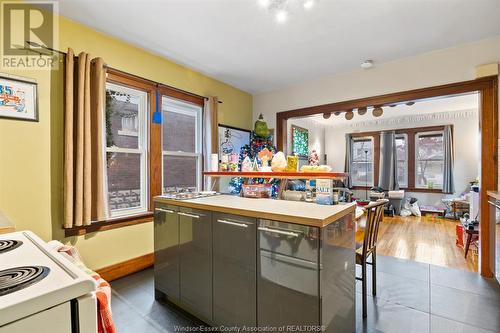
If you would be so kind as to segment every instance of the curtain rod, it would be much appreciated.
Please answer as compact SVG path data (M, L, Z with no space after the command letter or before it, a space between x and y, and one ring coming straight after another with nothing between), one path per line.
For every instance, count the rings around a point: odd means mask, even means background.
M148 81L154 84L158 87L162 86L196 97L202 98L208 101L208 97L196 94L174 87L158 82L138 76L138 75L133 74L108 66L106 63L104 66L114 71L134 77L139 79ZM27 44L33 46L42 48L59 54L67 57L67 52L62 51L58 50L30 41L26 41ZM40 54L41 55L49 55L38 51L24 47L22 49ZM224 102L219 100L218 99L218 103L221 104ZM76 55L75 58L79 58Z

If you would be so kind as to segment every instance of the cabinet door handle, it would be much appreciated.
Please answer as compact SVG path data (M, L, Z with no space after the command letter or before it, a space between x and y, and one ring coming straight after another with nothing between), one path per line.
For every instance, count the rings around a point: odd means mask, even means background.
M272 229L265 227L258 227L258 230L263 231L280 234L294 237L298 237L299 235L298 233L294 232L285 231L276 229Z
M248 226L247 224L243 223L234 222L226 220L220 219L218 219L217 222L225 224L232 225L240 227L247 228Z
M178 215L187 216L185 217L190 217L198 219L201 217L198 215L190 214L188 213L178 212Z
M166 213L175 213L175 211L168 209L159 208L155 208L156 211L158 211Z

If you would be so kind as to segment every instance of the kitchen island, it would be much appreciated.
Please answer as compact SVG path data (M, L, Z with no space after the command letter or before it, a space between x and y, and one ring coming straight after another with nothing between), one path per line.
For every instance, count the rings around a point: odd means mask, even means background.
M155 252L155 289L157 298L164 298L191 313L212 326L235 327L249 331L306 331L355 332L355 250L353 214L355 209L354 204L327 206L310 203L268 199L252 199L226 195L218 195L199 199L179 200L156 197L154 230Z

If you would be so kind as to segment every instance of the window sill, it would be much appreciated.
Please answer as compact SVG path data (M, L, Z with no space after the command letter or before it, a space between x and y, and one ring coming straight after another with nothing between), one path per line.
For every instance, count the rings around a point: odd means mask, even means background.
M429 193L450 194L452 193L443 193L442 189L438 189L418 188L403 188L403 187L399 189L402 190L404 190L406 192L410 192ZM354 186L350 189L355 190L369 190L373 187L371 186L366 187L364 186Z
M149 212L137 215L136 215L117 218L104 221L96 221L89 225L85 226L81 226L64 229L65 233L65 237L80 236L96 232L110 230L124 227L134 225L145 223L152 222L154 214L152 212Z

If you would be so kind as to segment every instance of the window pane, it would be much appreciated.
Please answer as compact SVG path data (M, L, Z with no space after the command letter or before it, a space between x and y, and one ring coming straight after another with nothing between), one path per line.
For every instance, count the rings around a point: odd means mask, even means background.
M142 206L141 189L141 154L119 153L114 153L107 152L107 159L108 183L108 197L109 207L111 211L121 209L137 208Z
M438 189L442 188L443 176L443 169L444 161L431 161L425 160L423 161L417 161L417 165L416 184L417 187Z
M354 141L352 146L353 152L353 161L366 161L364 160L372 161L373 159L373 145L372 140L365 140L361 141L355 140L357 141Z
M396 140L397 161L402 161L407 159L407 152L406 137L397 137Z
M400 187L406 187L407 185L407 164L405 160L401 161L398 161L397 163L397 167L398 183Z
M443 145L443 139L442 135L432 136L419 136L417 144L418 144L418 156L417 154L418 159L429 159L438 160L444 158Z
M200 113L200 107L184 102L174 100L164 97L163 100L163 117L162 121L163 141L163 150L166 151L196 152L196 146L197 117Z
M122 88L118 86L108 84L106 91L106 140L107 147L131 148L135 149L139 148L139 133L141 120L139 116L140 108L142 112L141 106L144 102L145 93L137 90L135 94L133 89Z
M163 181L164 191L175 190L175 188L187 188L194 191L197 189L197 157L185 156L179 156L163 155Z
M373 185L373 162L364 163L366 162L353 162L352 167L351 175L352 177L352 181L353 185L363 186L367 185L368 187Z

